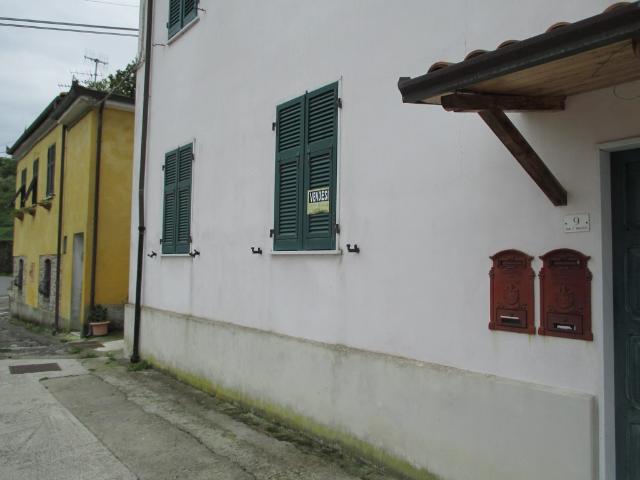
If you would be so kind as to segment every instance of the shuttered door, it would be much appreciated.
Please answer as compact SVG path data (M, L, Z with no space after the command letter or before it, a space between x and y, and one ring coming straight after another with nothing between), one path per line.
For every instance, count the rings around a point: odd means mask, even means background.
M300 207L302 199L302 163L304 139L304 96L280 105L277 110L276 166L275 181L275 227L274 250L297 250L301 248L301 214Z
M176 253L176 223L177 217L176 213L177 199L178 158L179 149L177 149L166 154L165 159L164 173L165 177L164 188L163 217L162 253L167 254L171 254Z
M176 230L176 240L175 253L188 253L190 250L190 226L191 204L192 169L193 157L193 151L192 144L180 147L178 158L177 199Z
M336 82L306 95L306 152L304 170L303 234L303 249L308 250L335 250L335 238L334 229L336 210L336 155L338 86ZM329 213L323 213L307 214L308 191L317 189L329 189Z
M192 20L197 16L197 8L198 0L184 0L183 20L182 24L183 26Z
M168 37L171 37L181 29L182 25L182 6L183 0L169 0L169 10L167 26L168 30Z

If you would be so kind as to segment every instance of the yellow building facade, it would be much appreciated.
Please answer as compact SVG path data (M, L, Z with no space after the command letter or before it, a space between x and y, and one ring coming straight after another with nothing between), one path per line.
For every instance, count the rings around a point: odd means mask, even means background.
M69 92L57 96L8 151L16 161L16 188L13 256L14 280L10 296L12 314L20 318L66 330L79 330L87 333L87 325L95 306L104 306L112 327L120 328L123 321L123 308L128 299L129 255L134 116L133 99L91 90L74 84Z

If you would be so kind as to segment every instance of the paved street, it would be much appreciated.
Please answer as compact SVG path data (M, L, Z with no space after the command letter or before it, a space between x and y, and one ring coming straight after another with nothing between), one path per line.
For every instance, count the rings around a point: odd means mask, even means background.
M112 353L108 355L82 348L83 343L71 343L35 330L28 330L18 322L9 320L6 297L0 297L0 477L4 480L111 480L146 479L287 480L291 479L320 480L381 480L393 478L380 470L282 426L265 420L247 411L189 387L155 370L131 371L127 362ZM23 374L19 368L50 370Z

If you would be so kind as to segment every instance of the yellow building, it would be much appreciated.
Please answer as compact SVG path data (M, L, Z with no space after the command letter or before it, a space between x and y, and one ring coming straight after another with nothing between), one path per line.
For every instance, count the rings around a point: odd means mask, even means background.
M62 329L87 331L86 326L94 305L105 306L112 327L121 327L123 319L123 306L127 303L128 291L134 108L133 99L91 90L74 83L69 92L57 96L7 151L16 161L16 183L14 241L13 249L14 281L10 296L12 314L29 321L55 326Z

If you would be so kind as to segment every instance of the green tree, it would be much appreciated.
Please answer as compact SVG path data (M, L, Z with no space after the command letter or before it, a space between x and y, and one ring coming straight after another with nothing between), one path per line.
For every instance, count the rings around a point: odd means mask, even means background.
M110 74L105 78L97 81L89 80L84 82L84 85L89 88L100 91L114 91L114 93L130 97L135 97L136 79L136 70L137 62L133 59L125 68L117 70L114 74Z
M15 193L16 187L15 181L16 163L12 158L0 157L0 240L11 240L13 235L13 218L14 206L11 201Z

